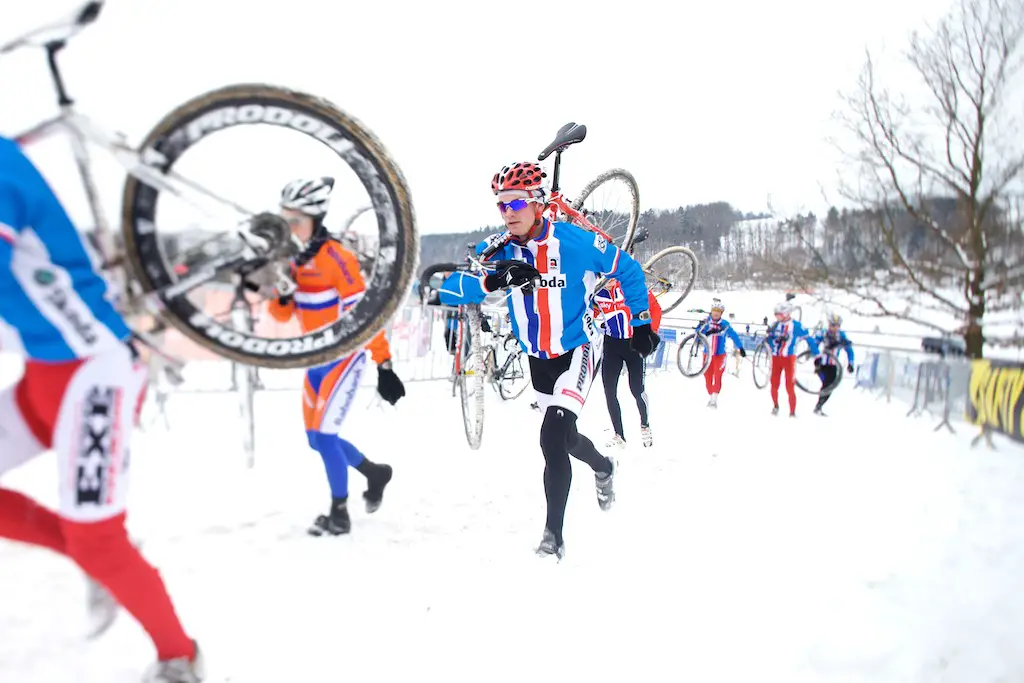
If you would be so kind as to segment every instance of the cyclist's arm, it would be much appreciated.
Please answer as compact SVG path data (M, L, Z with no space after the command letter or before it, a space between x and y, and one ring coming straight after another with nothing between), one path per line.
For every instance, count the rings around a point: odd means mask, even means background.
M841 332L843 344L845 349L849 365L855 365L854 352L852 343L847 336L845 332Z
M482 303L489 292L484 284L485 274L477 274L460 271L456 271L447 277L442 283L439 290L441 303L452 306ZM508 247L503 245L487 259L488 261L505 260L511 258ZM490 243L489 239L479 243L476 248L476 253L480 254Z
M805 338L811 349L812 355L816 356L820 354L820 351L818 343L814 336L798 321L794 320L794 336L796 339Z
M619 283L623 291L626 305L632 316L630 324L634 327L652 322L638 320L637 315L645 311L649 311L648 292L642 266L630 256L606 240L601 235L573 227L577 230L578 237L581 241L580 248L587 254L591 269L607 277L614 277Z
M726 333L727 337L732 340L736 348L739 349L743 348L743 344L742 340L739 336L735 329L728 321L723 321L725 322L724 326Z
M365 294L366 288L358 258L349 250L330 243L325 248L326 258L318 258L318 267L329 271L339 297L339 314L343 314L355 306ZM373 362L380 364L391 358L390 346L383 328L363 347L370 351Z

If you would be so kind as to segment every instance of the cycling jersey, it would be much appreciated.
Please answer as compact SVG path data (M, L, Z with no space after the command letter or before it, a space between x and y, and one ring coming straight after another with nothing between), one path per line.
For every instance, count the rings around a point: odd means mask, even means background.
M742 341L730 323L723 317L716 321L710 315L698 329L698 331L708 337L712 356L720 356L726 354L726 337L732 340L736 348L743 348Z
M796 355L797 342L801 339L806 339L813 355L817 355L819 351L817 343L813 336L805 329L799 321L791 320L783 322L777 322L769 328L766 337L772 351L772 355L786 357Z
M852 344L844 331L840 330L833 334L830 330L821 330L815 335L815 339L821 346L823 351L832 351L837 358L840 349L844 349L847 356L848 364L854 365L854 353L852 348ZM831 356L826 355L823 359L823 364L830 365L836 363Z
M325 242L311 259L300 267L292 266L292 276L297 285L295 294L283 303L279 300L270 300L269 313L280 322L287 322L295 315L304 333L318 329L336 321L359 301L366 291L358 260L353 253L333 239ZM383 362L390 357L390 350L384 331L382 329L367 345L375 362Z
M537 289L525 293L521 288L511 288L507 301L513 330L525 353L542 359L555 358L591 341L603 339L590 310L598 274L612 276L619 281L625 294L625 304L634 315L629 324L635 327L644 323L635 316L647 310L647 291L643 271L635 260L599 235L569 223L545 221L540 237L521 244L514 240L499 248L488 260L519 260L533 265L541 275ZM441 301L449 306L482 302L487 294L483 275L455 272L441 284ZM481 253L490 242L491 237L477 245L477 253Z
M61 362L90 357L120 347L132 334L110 300L108 284L99 273L84 245L83 240L43 177L12 140L0 137L0 317L11 327L21 351L29 359L47 362Z
M606 335L618 339L627 339L632 337L631 312L625 301L625 296L617 280L612 280L594 296L594 301L603 320ZM648 292L648 305L651 316L651 330L656 332L660 329L661 307L652 293Z

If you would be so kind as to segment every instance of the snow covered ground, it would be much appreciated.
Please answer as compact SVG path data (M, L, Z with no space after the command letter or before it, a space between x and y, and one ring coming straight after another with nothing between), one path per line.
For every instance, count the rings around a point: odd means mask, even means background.
M719 410L706 409L703 383L668 371L649 378L655 448L633 445L619 455L618 502L608 514L598 510L589 470L577 462L566 526L567 560L553 567L531 555L544 523L537 413L529 409L529 393L512 404L489 399L482 450L467 449L458 404L445 382L412 383L398 407L371 407L372 392L362 389L344 431L373 459L394 464L396 475L379 513L369 517L356 507L350 537L309 539L302 530L329 502L321 465L301 434L298 391L258 394L256 468L244 469L232 396L175 395L167 406L171 429L137 435L130 526L166 579L187 626L206 650L212 681L433 680L449 682L583 680L980 683L1024 680L1024 593L1024 450L1000 439L998 452L968 449L969 434L932 433L930 423L906 419L901 410L844 385L829 403L830 418L811 417L811 399L801 394L798 419L772 418L768 393L754 388L746 365L740 379L727 374ZM85 643L82 577L68 561L47 552L0 541L0 681L130 683L154 655L134 620L123 616L98 642ZM3 483L54 503L53 460L48 456L9 475ZM598 383L581 421L581 430L604 443L608 416ZM627 438L637 439L636 412L622 382ZM353 472L353 497L358 499L364 480Z

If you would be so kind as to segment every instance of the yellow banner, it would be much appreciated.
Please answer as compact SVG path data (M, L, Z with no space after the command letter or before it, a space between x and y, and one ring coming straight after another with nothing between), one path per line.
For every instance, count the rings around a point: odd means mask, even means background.
M977 360L972 362L967 413L967 419L979 426L985 425L1018 441L1024 442L1021 423L1024 406L1024 364L1009 362L986 360Z

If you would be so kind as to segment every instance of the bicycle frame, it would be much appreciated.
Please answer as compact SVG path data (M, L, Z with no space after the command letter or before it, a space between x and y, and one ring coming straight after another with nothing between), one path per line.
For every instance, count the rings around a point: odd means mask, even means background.
M126 173L162 192L167 192L202 210L202 206L188 199L184 190L196 193L249 217L256 213L215 194L173 172L165 172L158 167L167 160L153 149L139 151L128 145L126 134L109 130L76 111L73 99L68 96L56 58L59 53L66 45L66 39L45 43L50 74L57 96L60 114L12 137L20 147L27 148L41 140L59 133L67 134L70 138L77 171L85 192L95 227L98 248L101 256L108 265L116 260L116 245L114 236L100 202L98 187L92 170L88 147L90 143L106 151L125 169ZM12 44L6 51L33 43L22 40Z
M551 195L544 210L544 216L550 221L555 222L558 212L565 214L576 224L600 235L609 242L613 242L613 238L587 219L586 215L572 207L561 192L559 188L561 156L563 150L559 149L554 152L555 159L553 165Z

